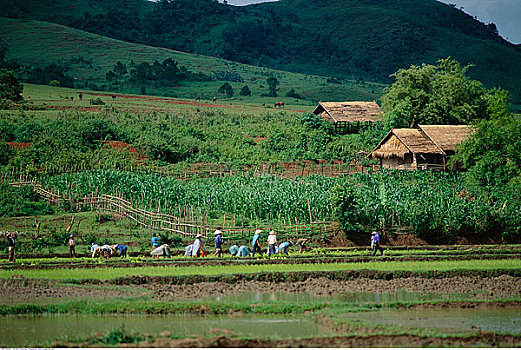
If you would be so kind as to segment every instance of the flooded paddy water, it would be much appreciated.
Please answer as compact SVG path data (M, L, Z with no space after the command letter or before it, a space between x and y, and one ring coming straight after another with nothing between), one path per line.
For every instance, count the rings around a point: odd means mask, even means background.
M317 324L309 317L301 315L284 315L206 316L174 315L163 316L135 315L40 315L36 316L8 316L0 317L0 346L4 347L36 345L52 345L52 341L62 339L66 337L72 338L83 337L97 333L104 334L112 330L123 328L126 332L138 332L142 334L158 334L164 331L168 331L175 337L205 336L216 335L220 333L240 335L246 337L259 337L275 339L282 339L324 336L333 334L328 329Z
M442 332L447 335L456 334L460 334L466 332L484 330L504 334L521 335L521 307L489 307L485 308L472 309L452 308L422 309L394 310L383 310L374 312L347 313L336 316L348 322L354 322L358 321L371 324L417 328L425 328Z

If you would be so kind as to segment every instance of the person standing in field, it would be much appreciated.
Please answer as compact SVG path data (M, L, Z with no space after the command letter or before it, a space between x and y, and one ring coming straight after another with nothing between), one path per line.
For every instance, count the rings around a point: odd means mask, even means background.
M15 258L15 237L13 233L12 232L8 232L6 235L6 238L8 242L7 244L8 246L9 257L9 261L10 263L14 263L16 261Z
M380 235L381 231L373 231L371 235L371 240L372 256L375 256L378 249L383 257L383 248L381 248L380 241Z
M219 257L221 257L222 251L222 233L219 228L217 229L216 229L214 233L215 239L215 249L214 256Z
M74 239L73 234L71 234L67 244L68 244L69 248L69 253L70 257L76 257L75 250L76 243Z
M262 257L262 251L259 242L260 237L260 233L262 233L262 230L258 229L257 229L254 234L252 240L252 256L254 257L256 252L258 252Z
M152 239L151 238L152 250L153 250L157 249L159 246L159 239L156 234L157 233L154 233ZM152 255L153 258L159 258L159 256L157 255Z
M277 242L276 233L273 229L269 233L267 242L268 244L268 253L267 255L268 257L272 255L276 254L276 246Z

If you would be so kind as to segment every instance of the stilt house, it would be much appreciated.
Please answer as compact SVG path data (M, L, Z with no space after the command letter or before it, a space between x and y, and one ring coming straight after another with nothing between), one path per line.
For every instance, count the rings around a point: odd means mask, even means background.
M396 169L404 169L408 170L433 168L440 170L446 170L447 162L447 157L455 154L455 147L466 139L472 131L471 127L467 125L419 125L417 129L403 128L405 129L392 129L371 153L370 158L379 159L383 168Z
M320 116L334 124L335 130L338 134L356 133L365 125L382 120L383 115L382 111L376 102L353 101L351 102L320 102L313 112L316 115Z

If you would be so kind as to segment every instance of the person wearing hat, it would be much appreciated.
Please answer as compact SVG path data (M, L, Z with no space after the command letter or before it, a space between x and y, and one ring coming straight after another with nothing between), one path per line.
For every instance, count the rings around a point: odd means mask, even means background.
M267 242L268 244L268 253L267 255L268 257L272 255L276 254L276 246L277 242L276 233L273 229L269 233Z
M382 256L383 254L383 248L381 248L380 241L380 235L381 231L377 230L379 231L373 231L371 234L371 240L372 256L375 256L377 251L379 250Z
M68 243L67 243L69 247L69 253L70 257L76 257L75 252L75 247L76 243L74 239L73 234L71 234L69 238Z
M258 252L262 257L262 251L259 242L260 237L260 233L262 233L262 231L261 229L257 229L254 234L252 240L252 256L254 257L256 252Z
M219 229L216 229L214 233L215 239L215 249L214 256L220 257L222 252L222 233Z
M203 243L202 240L203 235L199 233L196 236L196 238L193 244L192 253L192 257L204 257L204 256L206 252L206 248L205 248Z

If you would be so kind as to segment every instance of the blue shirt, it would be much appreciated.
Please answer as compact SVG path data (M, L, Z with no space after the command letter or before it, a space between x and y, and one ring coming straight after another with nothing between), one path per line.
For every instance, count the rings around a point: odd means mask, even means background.
M125 251L126 249L127 251L127 246L123 245L118 245L118 247L117 247L120 251L121 252Z
M151 242L153 247L158 247L159 245L159 238L157 237L152 237Z
M250 252L247 246L243 245L238 250L237 257L246 257L250 255Z
M94 252L98 247L99 249L99 245L95 244L94 243L91 247L91 252Z
M260 237L260 235L258 234L254 234L252 241L252 247L256 246L255 245L258 241Z
M285 250L284 249L290 246L290 243L288 242L284 242L280 244L278 248L278 252L281 253Z
M380 238L379 234L378 232L374 232L374 234L372 236L372 243L374 243L379 242Z
M221 248L222 244L222 238L220 234L219 234L215 236L215 247L217 248Z
M238 253L239 249L240 248L236 245L234 245L230 247L229 250L232 255L234 255Z

